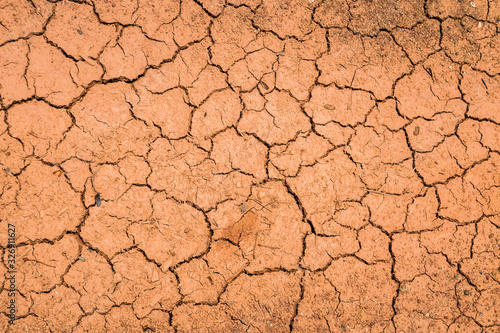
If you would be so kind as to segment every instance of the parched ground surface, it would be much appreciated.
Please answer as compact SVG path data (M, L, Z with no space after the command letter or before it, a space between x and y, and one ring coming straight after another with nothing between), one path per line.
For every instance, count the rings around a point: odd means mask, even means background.
M421 1L367 0L84 0L78 1L0 0L0 226L1 332L500 332L500 0L435 0ZM7 224L16 225L16 302L18 319L13 326L8 324Z

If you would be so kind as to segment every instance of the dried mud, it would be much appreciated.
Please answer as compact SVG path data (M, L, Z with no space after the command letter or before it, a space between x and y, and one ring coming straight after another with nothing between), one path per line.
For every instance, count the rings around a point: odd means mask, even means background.
M163 0L3 0L0 4L0 248L4 264L0 265L1 332L500 332L500 0L453 1L449 0ZM9 323L8 225L16 227L16 322Z

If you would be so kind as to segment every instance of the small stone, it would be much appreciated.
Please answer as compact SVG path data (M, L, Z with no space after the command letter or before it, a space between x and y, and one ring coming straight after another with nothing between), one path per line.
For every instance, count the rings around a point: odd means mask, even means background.
M155 269L153 269L151 277L151 282L153 283L160 280L159 276L158 271Z
M95 196L95 202L97 207L99 207L101 205L101 201L100 196L101 195L97 194Z
M79 257L79 261L80 260L83 262L85 262L85 258L81 257Z
M470 291L468 290L464 290L464 295L470 295Z
M416 126L413 132L413 133L415 136L419 135L420 131L420 127L418 126Z

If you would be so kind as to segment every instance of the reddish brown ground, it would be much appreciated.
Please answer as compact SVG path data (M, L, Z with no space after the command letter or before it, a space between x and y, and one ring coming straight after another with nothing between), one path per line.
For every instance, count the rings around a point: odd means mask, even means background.
M0 253L4 259L0 268L1 332L500 332L500 0L81 0L0 0ZM17 322L8 325L7 225L16 225L17 261Z

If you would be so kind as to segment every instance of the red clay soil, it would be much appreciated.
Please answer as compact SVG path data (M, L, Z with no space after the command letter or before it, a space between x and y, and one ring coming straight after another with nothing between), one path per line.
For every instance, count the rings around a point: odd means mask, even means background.
M4 259L0 269L0 332L500 332L500 0L73 0L0 0L0 253ZM11 317L10 304L15 304L15 320Z

